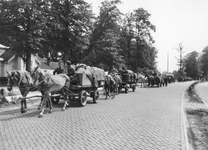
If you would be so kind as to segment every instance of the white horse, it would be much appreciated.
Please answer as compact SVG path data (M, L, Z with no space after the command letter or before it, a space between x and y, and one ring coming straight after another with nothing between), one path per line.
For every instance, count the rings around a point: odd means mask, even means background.
M70 85L70 78L65 74L52 75L47 73L38 66L38 67L35 68L31 74L31 76L34 82L34 85L37 87L44 93L43 98L43 106L41 109L41 111L38 117L43 117L44 109L46 102L46 100L48 100L50 108L49 114L50 113L52 113L52 105L50 95L50 93L58 92L62 95L63 95L65 101L64 106L62 109L63 110L65 110L67 105L68 105L67 101L68 95L68 89Z
M148 79L143 75L139 73L138 74L137 79L137 83L140 83L141 85L141 87L147 87L148 83Z

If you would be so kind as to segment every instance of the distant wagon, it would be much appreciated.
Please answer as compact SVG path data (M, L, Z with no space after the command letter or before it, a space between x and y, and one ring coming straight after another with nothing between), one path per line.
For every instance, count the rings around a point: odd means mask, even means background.
M168 83L170 83L175 82L175 78L173 74L168 73L167 75L166 73L167 80L168 78Z
M79 64L81 65L76 65L75 70L75 75L71 80L70 86L68 90L69 100L73 101L77 99L80 105L81 106L85 106L87 103L87 97L91 97L94 103L97 103L99 98L99 88L103 88L105 83L105 74L104 70L96 67L92 67L84 65L85 64ZM53 97L52 100L53 104L57 104L59 101L61 97L62 96L55 96L57 97Z
M123 71L119 72L121 76L122 80L120 91L121 90L124 88L124 89L127 94L129 90L129 88L131 88L133 92L134 92L136 88L136 84L137 80L136 73L132 72L134 71L128 70Z

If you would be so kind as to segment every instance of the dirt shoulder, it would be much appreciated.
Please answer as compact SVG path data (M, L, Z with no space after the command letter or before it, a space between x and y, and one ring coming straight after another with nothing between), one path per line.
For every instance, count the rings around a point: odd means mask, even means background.
M185 111L187 119L187 130L189 143L191 147L190 148L190 149L195 150L203 150L208 149L208 109L196 91L196 90L195 86L200 83L199 82L195 82L186 90L185 101Z

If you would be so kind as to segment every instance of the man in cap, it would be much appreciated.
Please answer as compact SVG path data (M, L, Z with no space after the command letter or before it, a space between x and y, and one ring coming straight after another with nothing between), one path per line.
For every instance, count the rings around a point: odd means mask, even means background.
M53 75L58 74L65 73L64 65L62 61L63 60L59 60L58 65L60 66L53 71Z

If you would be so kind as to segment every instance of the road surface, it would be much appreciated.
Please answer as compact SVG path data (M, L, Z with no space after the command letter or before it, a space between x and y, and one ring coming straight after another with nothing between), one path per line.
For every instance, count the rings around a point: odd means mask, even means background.
M138 87L134 93L130 90L129 94L123 93L118 94L115 99L111 99L105 100L104 95L100 96L99 102L95 104L90 100L85 107L78 107L77 103L73 103L65 111L61 111L63 104L62 100L58 105L54 105L53 114L48 114L48 108L43 118L38 118L39 111L37 109L37 103L29 106L27 114L21 114L19 108L0 112L0 150L83 150L166 150L186 150L186 143L184 127L184 123L182 115L182 104L184 91L192 82L185 82L183 83L173 83L168 85L168 87L154 88L142 88Z

